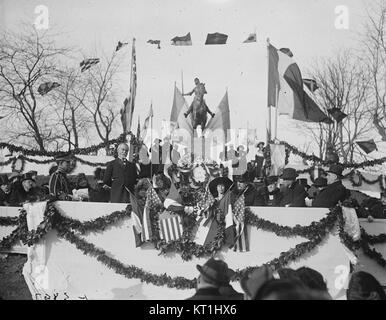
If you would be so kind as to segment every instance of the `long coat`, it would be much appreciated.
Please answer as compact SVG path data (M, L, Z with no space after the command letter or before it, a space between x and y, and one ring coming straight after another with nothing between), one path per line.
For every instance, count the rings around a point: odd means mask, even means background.
M130 197L128 192L126 188L134 193L134 187L137 181L137 172L136 167L134 163L127 161L124 165L123 161L117 158L107 164L106 170L104 176L104 184L111 186L110 195L110 202L115 203L126 203L130 202Z
M295 181L295 182L291 184L291 185L280 190L280 192L276 194L274 202L274 206L283 207L287 206L292 207L305 207L305 199L307 195L305 190L303 186L299 185L299 183Z
M315 207L319 207L330 208L335 206L338 202L338 201L342 201L345 200L349 193L348 191L343 185L341 181L336 181L325 188L317 195L313 201L312 206Z

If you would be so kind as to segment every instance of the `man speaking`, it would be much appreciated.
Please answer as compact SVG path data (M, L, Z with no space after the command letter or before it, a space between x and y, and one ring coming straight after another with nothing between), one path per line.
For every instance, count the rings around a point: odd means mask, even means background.
M130 149L126 143L122 143L118 145L117 150L118 157L114 160L108 163L105 173L103 183L104 181L104 189L110 189L110 203L126 203L130 202L129 189L132 193L137 180L137 172L135 164L130 162L126 158Z

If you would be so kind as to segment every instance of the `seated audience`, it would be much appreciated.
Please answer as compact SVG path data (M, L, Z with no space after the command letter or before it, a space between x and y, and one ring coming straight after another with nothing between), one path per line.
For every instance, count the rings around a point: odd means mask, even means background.
M105 171L106 170L99 167L95 169L94 174L95 184L94 188L90 189L90 202L109 202L110 198L110 191L103 188L104 183L103 182L104 175Z
M255 206L264 205L265 201L265 196L263 192L258 192L254 186L249 179L248 173L244 173L244 174L239 176L235 176L235 184L232 188L231 198L231 202L234 203L237 199L239 197L243 194L244 196L245 206Z
M341 180L342 178L342 174L343 168L339 165L333 165L329 166L331 167L327 171L327 185L315 198L312 202L312 207L322 207L329 208L333 207L338 204L339 201L343 201L347 198L349 194L347 190L343 185Z
M386 300L386 295L384 290L381 285L375 277L368 273L363 271L359 271L352 274L349 282L347 293L346 291L347 300Z
M294 168L285 168L281 177L281 183L280 191L275 197L275 206L284 207L305 207L306 190L295 180L299 176Z
M311 186L307 192L307 197L310 199L315 199L315 198L323 189L327 187L327 179L322 177L319 177L314 180L314 184Z
M228 265L224 261L211 258L202 266L198 265L197 264L197 268L200 274L197 279L196 292L193 296L186 300L242 300L242 294L235 291L231 285L230 286L230 281L234 274L234 271L228 268Z

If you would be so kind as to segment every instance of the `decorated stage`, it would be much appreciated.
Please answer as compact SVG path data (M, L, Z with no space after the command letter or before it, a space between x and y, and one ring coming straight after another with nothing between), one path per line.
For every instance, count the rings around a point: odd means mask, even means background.
M124 204L73 202L63 202L59 201L52 204L64 218L70 218L77 231L67 233L60 229L39 225L43 220L47 222L47 212L42 216L47 203L43 202L25 206L26 220L30 234L23 242L30 243L29 247L17 242L8 251L28 253L28 260L23 269L23 275L34 299L177 299L184 299L194 294L195 277L197 276L196 264L203 264L209 256L195 256L185 261L178 252L161 253L155 248L153 243L146 243L139 247L135 247L132 218L126 214ZM266 263L276 266L281 265L296 268L303 266L308 266L321 272L326 280L331 296L335 299L343 299L350 269L350 262L357 263L354 268L369 271L386 286L385 269L358 251L359 261L341 241L342 236L339 224L335 223L334 216L340 213L323 208L290 208L252 207L247 219L250 248L249 252L236 252L231 249L223 249L214 255L225 260L229 266L241 274L256 266ZM7 239L16 226L4 226L5 217L18 217L20 208L0 207L0 215L4 220L0 229L2 240ZM362 220L361 225L369 234L378 235L386 230L386 220L376 220L371 223ZM375 244L376 250L386 257L386 244ZM318 234L323 228L331 230L313 238L306 234L312 230ZM232 284L236 290L242 291L236 279ZM49 230L46 234L38 230ZM304 233L304 237L294 235ZM110 221L108 226L103 222Z

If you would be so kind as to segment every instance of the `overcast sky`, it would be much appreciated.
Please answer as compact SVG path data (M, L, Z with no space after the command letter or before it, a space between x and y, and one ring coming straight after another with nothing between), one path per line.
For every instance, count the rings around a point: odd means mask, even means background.
M144 120L152 100L155 114L154 125L159 128L162 119L169 119L173 98L174 81L181 89L181 70L183 70L185 92L192 89L194 76L205 82L208 93L206 97L207 104L214 111L228 88L232 128L258 128L259 135L263 140L265 133L267 78L267 61L266 38L270 38L272 44L278 48L287 47L291 49L304 77L317 58L330 56L341 49L355 44L356 36L366 16L365 2L361 0L342 1L338 0L272 0L268 1L244 0L112 0L108 1L64 0L39 1L31 0L1 0L1 27L17 30L21 22L33 23L36 17L34 10L37 5L44 5L48 7L50 28L54 28L62 34L57 39L59 45L71 45L80 49L79 60L84 56L93 57L104 52L110 55L118 41L130 41L134 36L137 40L138 87L133 125L136 129L138 115ZM122 75L119 79L119 101L123 100L129 89L130 46L126 46L120 53L126 57L122 66ZM284 139L301 147L303 142L295 131L288 131L288 120L279 119L279 138ZM349 11L349 29L335 29L335 8L340 5L346 5ZM230 35L226 45L204 46L206 34L220 32ZM170 39L176 36L182 36L191 32L193 47L170 46ZM257 31L257 43L243 44L248 34ZM147 43L149 39L161 39L161 50ZM192 98L187 96L189 104Z

